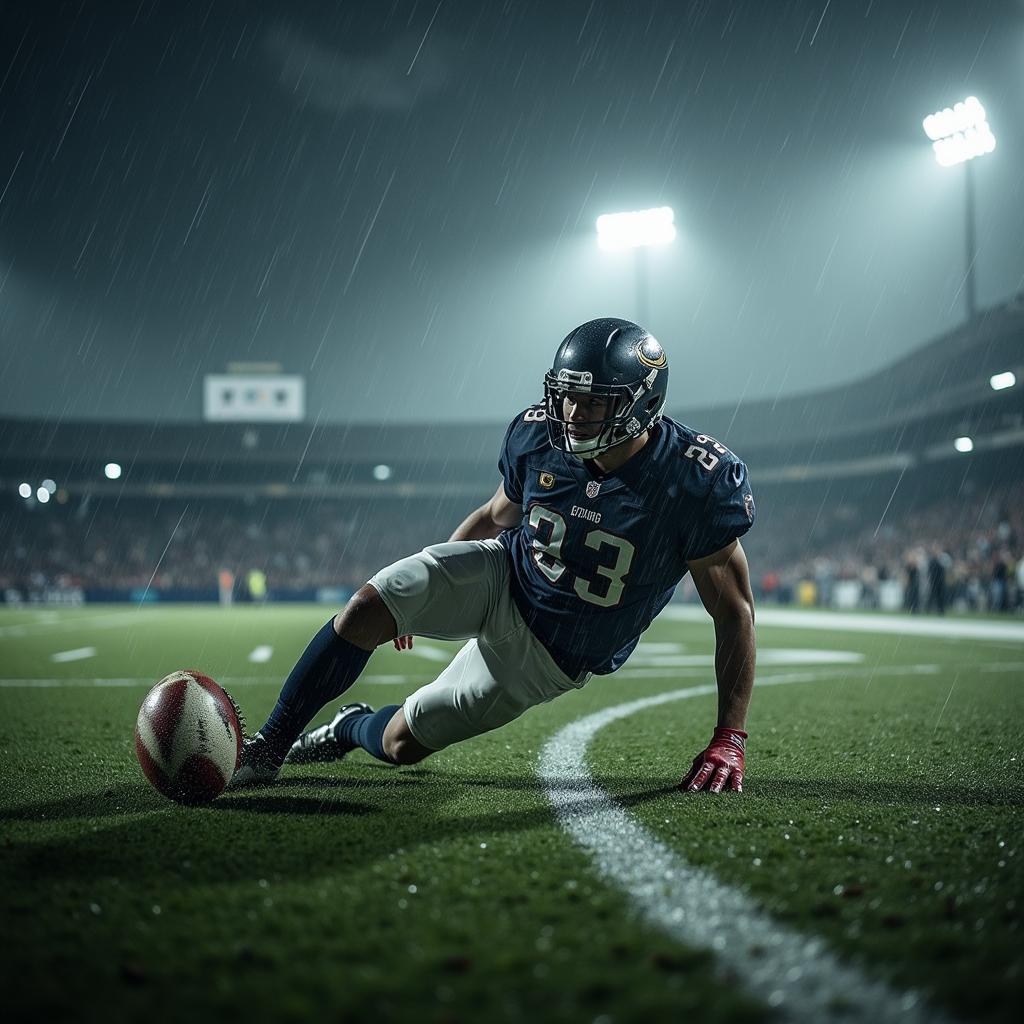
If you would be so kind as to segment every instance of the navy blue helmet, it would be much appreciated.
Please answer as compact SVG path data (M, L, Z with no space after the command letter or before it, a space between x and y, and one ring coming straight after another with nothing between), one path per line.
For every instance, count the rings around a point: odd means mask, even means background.
M563 341L556 352L552 367L545 375L545 410L549 439L554 448L587 459L595 458L617 445L638 436L655 424L662 415L667 395L668 359L659 342L642 327L630 321L613 318L598 318L575 328ZM607 402L604 418L586 426L599 428L593 437L579 438L571 435L563 401L567 395L581 393L605 398Z

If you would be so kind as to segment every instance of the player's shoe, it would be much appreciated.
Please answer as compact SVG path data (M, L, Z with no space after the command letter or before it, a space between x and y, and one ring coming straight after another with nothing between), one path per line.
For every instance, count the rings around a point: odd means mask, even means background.
M260 732L251 738L244 738L239 766L227 786L232 789L271 784L276 779L282 762L274 757L266 740Z
M337 740L335 733L338 725L348 717L374 712L371 707L364 703L353 703L341 706L334 718L327 724L304 733L297 739L286 756L285 762L291 764L325 763L339 760L356 747L354 744Z

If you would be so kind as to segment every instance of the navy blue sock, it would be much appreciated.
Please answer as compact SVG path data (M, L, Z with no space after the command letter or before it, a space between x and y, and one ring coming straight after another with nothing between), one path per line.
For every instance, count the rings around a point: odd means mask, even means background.
M388 705L375 712L351 715L341 721L335 731L335 737L340 741L353 744L363 749L374 757L387 763L393 763L383 750L382 742L386 727L396 712L400 709L401 705Z
M267 741L272 753L283 758L301 732L323 706L340 695L354 683L372 654L338 636L334 631L332 618L312 639L287 678L274 709L259 731Z

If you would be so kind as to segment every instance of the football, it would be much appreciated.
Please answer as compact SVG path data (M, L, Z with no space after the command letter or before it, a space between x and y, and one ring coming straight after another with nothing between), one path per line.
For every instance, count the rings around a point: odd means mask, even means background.
M238 709L229 695L212 679L194 670L179 670L163 678L149 691L139 711L135 733L135 749L142 769L150 783L162 794L179 803L191 805L209 803L223 791L238 766L242 745L242 725Z

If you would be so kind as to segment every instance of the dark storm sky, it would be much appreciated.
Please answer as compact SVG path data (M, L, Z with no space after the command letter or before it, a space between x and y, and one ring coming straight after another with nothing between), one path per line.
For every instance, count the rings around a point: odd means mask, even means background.
M673 359L672 407L787 393L861 376L956 323L962 317L963 169L938 168L920 125L923 116L972 92L984 102L999 146L976 164L979 300L993 304L1024 287L1024 6L1019 2L913 4L890 2L603 3L594 2L110 3L70 4L16 3L0 7L0 415L195 420L201 413L201 377L233 360L274 360L309 377L309 419L502 419L534 399L554 346L575 323L600 315L637 316L631 258L597 250L593 221L601 212L666 204L675 208L680 238L651 259L649 324Z

